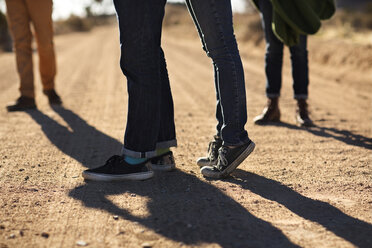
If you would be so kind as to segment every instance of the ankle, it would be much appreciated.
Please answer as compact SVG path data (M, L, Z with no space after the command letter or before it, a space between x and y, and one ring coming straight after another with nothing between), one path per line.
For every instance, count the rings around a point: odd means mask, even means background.
M136 158L128 156L125 156L124 158L125 162L127 162L129 164L134 165L142 163L146 161L146 158Z
M268 107L273 108L279 108L279 97L274 97L272 98L268 98L267 101Z
M157 149L156 152L157 156L163 155L164 154L170 151L170 148L160 148L162 149Z

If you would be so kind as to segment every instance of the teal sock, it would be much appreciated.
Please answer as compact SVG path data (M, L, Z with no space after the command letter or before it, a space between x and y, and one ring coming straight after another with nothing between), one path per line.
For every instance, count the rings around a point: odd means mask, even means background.
M157 156L162 155L170 151L170 149L168 148L164 148L160 149L157 149L156 152Z
M144 158L136 158L128 156L125 156L124 160L129 164L136 165L134 164L139 164L144 162L148 159Z

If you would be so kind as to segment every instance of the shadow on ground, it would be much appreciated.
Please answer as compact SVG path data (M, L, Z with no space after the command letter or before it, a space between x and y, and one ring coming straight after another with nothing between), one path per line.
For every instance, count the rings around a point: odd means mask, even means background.
M153 179L142 182L101 183L90 182L71 190L69 196L83 203L86 207L105 211L109 213L140 224L169 239L191 245L197 245L201 243L216 243L223 247L299 247L293 243L277 228L270 223L256 217L250 213L242 206L207 181L203 181L192 175L176 170L175 172L163 174L157 174ZM333 233L359 247L367 247L371 244L370 233L372 233L371 225L367 223L349 216L327 203L310 199L275 181L250 173L239 170L235 173L236 178L226 179L269 200L276 201L301 217L320 224ZM40 125L42 130L51 142L65 154L75 159L86 167L91 168L93 164L97 165L97 159L101 162L120 149L122 144L91 126L72 111L58 106L54 111L63 118L69 127L63 126L38 110L27 112ZM119 204L114 204L108 197L114 195L118 195L128 193L150 198L147 204L149 215L143 218L130 214L129 210Z
M336 235L348 241L358 247L372 247L372 225L368 223L348 215L328 203L306 197L277 181L273 180L251 173L238 169L234 173L234 178L229 178L227 181L234 183L240 186L244 189L248 190L266 199L279 203L300 217L319 224Z
M91 168L104 163L106 159L107 159L114 154L119 154L122 147L122 143L115 139L103 133L87 123L87 122L73 112L61 106L57 106L52 109L67 123L68 127L62 125L47 115L38 110L33 110L27 112L35 122L39 124L42 130L51 143L55 145L62 152L76 160L86 167Z
M282 127L294 130L303 130L313 134L314 135L327 138L332 138L346 144L364 148L372 150L372 139L361 135L355 134L353 132L346 130L341 130L334 128L330 128L318 126L303 128L289 123L281 122L271 122L262 126L271 126Z
M245 208L215 187L207 182L202 181L193 175L177 170L173 172L155 174L154 178L147 181L139 182L103 183L89 182L70 191L69 195L73 198L82 202L86 207L105 211L111 214L140 224L169 239L189 245L197 245L203 243L209 244L213 243L225 247L299 247L294 244L277 228L270 223L256 217L248 212ZM148 210L149 215L145 217L134 216L124 207L128 203L115 204L107 198L112 195L120 195L128 192L128 198L132 194L149 198L147 205L143 208Z
M86 207L103 210L114 215L118 215L127 220L139 223L163 236L178 242L187 244L216 243L224 247L299 247L294 244L278 229L271 224L252 215L246 209L215 187L206 182L201 181L197 177L178 171L157 176L149 181L139 182L102 183L89 182L70 191L69 195L73 198L82 202ZM59 149L67 155L75 159L86 167L91 168L99 159L102 164L103 160L113 154L112 150L120 150L122 144L93 127L73 112L63 107L54 107L54 111L64 119L68 126L67 128L38 110L27 112L40 126L47 138ZM125 208L114 204L107 196L122 194L127 192L150 198L147 208L150 213L149 217L142 218L131 215Z

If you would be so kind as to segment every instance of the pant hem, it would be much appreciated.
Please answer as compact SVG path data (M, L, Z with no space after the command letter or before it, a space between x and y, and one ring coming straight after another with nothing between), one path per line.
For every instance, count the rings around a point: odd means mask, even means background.
M156 149L164 149L172 147L177 147L177 140L175 139L173 140L166 141L160 142L159 141L156 145Z
M21 94L19 95L31 98L35 98L35 93L33 92L27 92L23 91L19 93Z
M155 150L151 151L143 152L139 152L128 149L124 147L122 149L122 155L127 156L129 156L135 158L151 158L157 156L156 149L165 149L165 148L176 147L177 145L177 140L172 140L168 141L159 142L156 144L156 148Z
M49 85L51 86L43 86L43 90L42 88L43 92L51 90L55 90L55 86L53 85Z
M223 140L223 145L226 146L239 146L249 143L251 141L248 137L246 140L238 142L239 143L231 143L224 141Z
M305 100L308 99L308 95L306 94L297 94L299 95L294 95L294 99L298 100L303 99Z
M280 97L280 94L268 93L265 95L269 98L276 98Z

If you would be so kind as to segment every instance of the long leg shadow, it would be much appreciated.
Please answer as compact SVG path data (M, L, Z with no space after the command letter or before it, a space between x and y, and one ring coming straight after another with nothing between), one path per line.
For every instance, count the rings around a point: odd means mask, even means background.
M239 185L244 188L269 200L275 201L283 205L294 213L308 220L315 222L319 224L336 235L350 242L358 247L372 247L372 225L366 222L350 216L344 213L337 208L328 203L306 197L274 180L268 179L264 177L238 169L234 174L235 177L227 180Z
M156 176L152 180L136 183L131 182L113 183L97 183L91 182L70 191L69 196L80 201L88 208L99 209L131 221L139 223L144 226L167 238L189 245L212 244L218 244L223 247L299 247L291 242L282 232L271 224L250 214L245 208L215 187L193 176L178 170L174 172ZM142 217L132 215L124 207L126 203L115 205L107 196L127 193L144 196L150 199L144 209L148 209L149 215Z
M313 134L314 135L322 137L331 138L335 139L349 145L360 147L372 150L372 139L361 135L355 134L353 132L346 130L341 130L334 128L330 128L317 126L305 128L302 128L295 125L283 122L273 122L273 123L266 124L272 126L282 127L295 130L303 130Z
M69 196L82 202L86 207L103 210L109 213L120 216L127 220L139 223L163 236L176 241L196 245L202 243L216 243L224 247L299 247L294 244L278 229L271 224L252 215L242 206L213 186L181 171L177 171L142 182L100 183L91 182L75 188L69 192ZM102 160L121 148L122 144L91 126L77 115L71 111L62 107L58 107L53 110L60 115L68 125L68 127L63 126L48 116L37 110L27 112L41 127L43 132L54 145L64 153L75 159L87 167L92 167L93 161ZM123 194L127 192L142 196L149 197L150 201L146 204L150 216L142 218L131 214L122 206L113 203L108 197L112 195ZM99 153L103 147L105 152Z
M97 162L102 162L114 153L120 152L122 145L119 141L101 132L89 124L73 112L61 106L59 107L53 107L54 111L61 116L68 125L67 128L38 110L33 110L27 112L31 117L34 120L40 125L42 130L48 139L60 150L67 155L73 158L85 166L90 168L98 165Z

